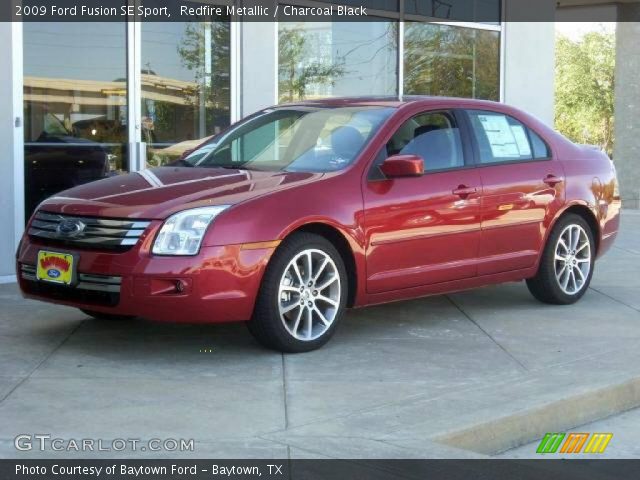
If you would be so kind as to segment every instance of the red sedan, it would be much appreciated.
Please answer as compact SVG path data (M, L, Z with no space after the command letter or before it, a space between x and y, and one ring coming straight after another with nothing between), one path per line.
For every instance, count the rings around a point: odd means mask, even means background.
M620 204L614 165L606 155L593 148L575 145L528 114L501 104L475 100L417 97L401 101L375 98L332 99L279 106L260 111L197 148L172 165L110 178L68 190L41 203L30 220L16 257L20 287L26 297L78 307L91 316L103 318L141 317L172 322L248 322L249 329L263 345L286 352L309 351L322 345L334 334L345 309L523 279L531 292L541 302L571 305L587 291L596 259L610 248L618 231Z

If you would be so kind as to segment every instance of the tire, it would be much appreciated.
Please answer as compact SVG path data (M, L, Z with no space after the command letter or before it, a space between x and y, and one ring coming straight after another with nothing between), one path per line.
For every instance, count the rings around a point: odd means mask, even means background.
M321 236L308 233L296 233L286 239L275 252L265 271L252 318L247 324L250 331L263 346L285 353L296 353L314 350L325 344L333 335L345 311L348 292L347 275L342 257L332 243ZM308 263L311 258L311 279L308 273Z
M89 310L84 309L80 309L83 313L93 318L98 320L111 321L125 321L133 319L137 317L131 316L110 314Z
M527 286L534 297L544 303L559 305L573 304L581 298L588 288L593 274L596 251L593 233L587 222L577 214L567 214L559 219L552 231L545 246L538 271L535 277L527 280Z

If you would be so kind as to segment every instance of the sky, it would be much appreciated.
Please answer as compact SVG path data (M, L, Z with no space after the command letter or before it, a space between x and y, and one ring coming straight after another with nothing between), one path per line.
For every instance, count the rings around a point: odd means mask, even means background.
M595 31L603 31L609 33L615 33L616 22L556 22L556 32L568 37L574 41L579 40L587 33Z

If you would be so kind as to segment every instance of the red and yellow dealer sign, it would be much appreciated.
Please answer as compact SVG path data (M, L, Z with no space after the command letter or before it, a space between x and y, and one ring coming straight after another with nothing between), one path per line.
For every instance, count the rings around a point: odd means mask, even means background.
M45 281L69 285L73 280L73 264L74 260L73 256L69 254L46 251L39 251L36 273L37 279Z

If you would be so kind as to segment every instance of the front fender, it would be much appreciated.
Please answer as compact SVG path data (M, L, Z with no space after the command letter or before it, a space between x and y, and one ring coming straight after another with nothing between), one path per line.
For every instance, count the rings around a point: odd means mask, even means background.
M366 279L365 248L365 239L362 227L363 213L363 201L356 170L325 176L315 182L281 191L277 191L232 207L217 218L209 230L206 240L207 245L230 245L281 241L294 232L306 227L319 225L330 228L339 233L347 242L354 258L357 279ZM360 291L365 282L357 281L356 304L361 303L364 293Z

